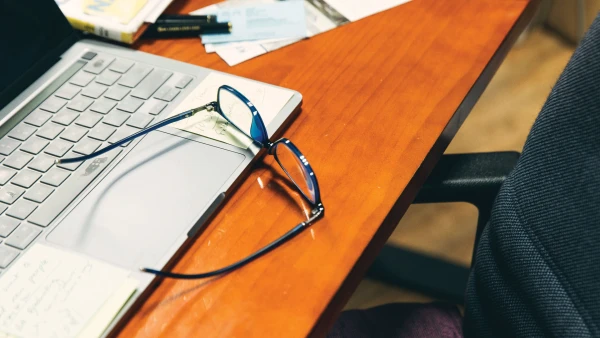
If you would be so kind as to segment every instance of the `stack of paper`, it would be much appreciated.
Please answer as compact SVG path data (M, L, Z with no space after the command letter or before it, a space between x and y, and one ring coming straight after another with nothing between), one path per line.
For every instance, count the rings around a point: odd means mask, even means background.
M232 66L312 36L322 33L347 23L356 21L382 11L405 3L411 0L289 0L285 1L269 0L231 0L197 10L189 14L201 15L216 14L219 21L231 21L233 26L232 34L212 35L205 35L201 37L207 53L216 52L222 59Z

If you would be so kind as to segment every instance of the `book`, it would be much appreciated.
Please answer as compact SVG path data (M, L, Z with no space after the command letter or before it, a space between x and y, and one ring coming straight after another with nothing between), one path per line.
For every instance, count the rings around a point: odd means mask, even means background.
M171 2L173 0L56 0L59 7L70 23L76 29L112 40L130 44L140 37L149 24L154 22L157 18Z

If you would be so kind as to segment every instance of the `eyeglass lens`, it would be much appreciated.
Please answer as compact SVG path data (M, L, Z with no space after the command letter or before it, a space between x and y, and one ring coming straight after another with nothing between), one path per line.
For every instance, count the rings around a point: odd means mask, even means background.
M275 145L276 148L274 153L277 160L288 176L302 192L312 203L316 203L315 191L313 181L310 177L310 174L296 153L284 141Z
M274 154L277 160L288 176L301 191L311 202L316 203L315 190L310 175L302 161L290 146L286 142L276 143ZM248 107L245 102L233 93L224 88L220 88L218 94L219 108L229 121L236 125L240 130L250 137L253 119L252 112Z
M220 88L218 94L218 102L222 113L244 133L251 138L252 112L245 103L234 94L224 88Z

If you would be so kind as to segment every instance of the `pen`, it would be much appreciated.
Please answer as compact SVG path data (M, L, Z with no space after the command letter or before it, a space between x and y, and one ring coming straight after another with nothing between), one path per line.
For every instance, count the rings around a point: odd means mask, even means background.
M179 26L188 25L209 25L216 24L219 22L213 21L211 22L203 20L204 19L200 20L193 18L184 18L180 19L163 19L159 21L158 19L155 25L181 25Z
M155 23L158 24L176 24L182 22L205 22L209 23L217 21L217 15L188 15L168 14L164 14L159 16Z
M203 34L216 34L229 33L232 27L231 23L221 23L213 22L215 23L187 24L154 24L150 25L144 35L144 38L169 38L192 37L197 37Z

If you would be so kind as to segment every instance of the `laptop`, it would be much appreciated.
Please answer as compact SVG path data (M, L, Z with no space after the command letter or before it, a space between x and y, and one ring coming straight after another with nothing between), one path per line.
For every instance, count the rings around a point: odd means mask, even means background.
M1 0L0 5L0 279L37 242L91 257L131 271L131 276L139 280L139 287L120 316L139 298L153 281L154 276L138 271L140 266L167 268L202 227L248 170L259 154L258 147L241 148L178 129L165 127L94 159L79 163L54 165L54 159L88 154L171 115L176 107L213 71L200 67L97 41L80 39L53 0L30 2L18 0ZM281 130L299 110L303 98L295 91L291 98L267 126L270 136Z

